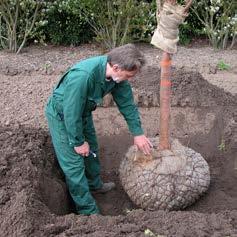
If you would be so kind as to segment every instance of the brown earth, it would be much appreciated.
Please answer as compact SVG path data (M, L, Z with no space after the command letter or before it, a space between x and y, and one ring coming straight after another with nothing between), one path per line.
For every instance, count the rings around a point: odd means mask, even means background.
M183 211L168 212L164 211L144 211L133 205L122 189L118 177L118 169L121 159L132 142L132 137L128 133L126 125L115 107L98 108L93 115L100 143L100 154L102 166L102 176L105 181L112 180L117 184L117 189L105 195L99 194L95 196L103 215L85 216L74 215L74 208L68 195L63 176L56 161L44 117L43 108L47 98L60 73L74 62L81 58L100 53L94 46L84 46L77 48L32 47L22 54L17 56L4 52L0 52L1 97L0 138L1 143L0 154L0 236L149 236L144 234L150 230L150 236L186 236L237 236L237 156L237 101L236 50L215 52L208 48L181 48L178 54L174 58L171 130L173 137L179 138L183 144L202 154L209 164L211 172L211 182L210 189L197 203ZM134 90L137 98L145 132L148 136L153 137L158 134L159 110L157 99L159 95L159 66L160 52L142 44L141 48L147 56L147 65L143 71L133 83ZM221 59L232 65L231 71L226 72L216 70L216 63Z

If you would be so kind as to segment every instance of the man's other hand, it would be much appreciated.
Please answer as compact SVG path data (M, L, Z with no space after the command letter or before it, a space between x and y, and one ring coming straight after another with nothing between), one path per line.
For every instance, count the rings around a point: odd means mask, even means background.
M146 155L150 155L151 149L153 146L149 139L144 135L138 135L140 136L135 136L134 139L134 146L135 144L138 148L140 150Z
M89 155L89 153L90 149L89 144L85 141L83 145L76 147L74 147L75 152L80 155L84 157L90 156Z

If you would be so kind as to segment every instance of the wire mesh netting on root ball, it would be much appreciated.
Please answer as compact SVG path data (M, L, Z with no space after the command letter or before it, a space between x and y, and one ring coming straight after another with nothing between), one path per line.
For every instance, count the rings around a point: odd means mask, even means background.
M120 173L120 180L125 191L134 203L144 209L149 210L177 210L182 209L194 203L208 189L210 182L210 176L209 167L206 161L200 154L189 148L184 146L176 139L171 141L171 150L164 150L159 152L157 148L159 140L158 137L150 139L154 145L151 156L146 156L137 150L135 146L130 147L127 153L121 163L119 171Z

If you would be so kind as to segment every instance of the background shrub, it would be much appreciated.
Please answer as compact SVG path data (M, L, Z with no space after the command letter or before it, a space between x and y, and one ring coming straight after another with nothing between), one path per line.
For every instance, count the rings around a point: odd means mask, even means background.
M185 24L180 25L180 31L179 38L180 36L180 41L179 41L181 45L185 45L189 44L192 40L194 38L200 37L201 36L205 36L204 32L203 31L203 26L195 14L191 9L189 13L189 14L184 23Z
M131 38L133 42L150 42L151 38L152 35L156 27L157 22L156 19L156 1L154 0L152 1L138 1L139 3L136 12L135 16L132 18L131 23L131 28L132 26L131 33Z
M227 48L229 41L230 43L230 48L233 47L236 42L237 30L237 0L224 1L226 0L212 0L208 1L204 0L196 1L193 7L193 11L196 15L202 24L204 28L205 34L207 35L212 46L216 48L223 48L223 49Z
M44 23L41 19L43 14L43 10L46 4L45 1L29 0L1 0L0 3L0 43L1 47L17 53L19 53L24 46L30 38L36 37L39 33L35 27L35 24L38 23L38 25L43 25Z
M79 0L69 0L65 1L59 0L55 0L57 1L48 2L46 13L47 13L45 19L47 23L40 29L44 31L45 36L45 40L51 43L61 45L71 45L76 46L82 43L85 43L90 41L93 35L93 33L85 18L81 13L80 9L81 1Z
M19 52L24 45L29 42L51 43L61 45L71 45L75 46L95 40L101 44L104 48L109 49L130 42L150 42L153 33L156 27L156 0L114 0L116 1L107 0L101 1L95 0L0 0L0 47L9 49L15 52ZM231 48L235 44L237 36L237 0L226 1L222 0L196 0L193 4L192 8L184 24L180 26L180 44L189 44L193 37L203 36L207 36L214 47L226 48L228 44ZM178 0L179 4L184 4L184 0ZM7 12L3 5L7 5Z
M82 43L88 42L94 39L101 44L105 48L109 49L128 42L150 42L153 33L156 27L156 0L127 0L129 1L119 0L113 1L107 0L99 2L96 0L69 0L67 1L57 0L48 5L46 20L47 23L43 29L47 41L55 44L78 45ZM180 44L187 44L191 42L192 38L204 35L203 26L194 12L190 11L189 15L186 20L186 23L180 26ZM180 4L185 2L182 0L178 0ZM41 39L43 38L41 33Z
M95 35L95 40L100 43L101 43L104 48L109 49L113 48L131 41L132 21L133 18L136 17L137 12L139 3L137 0L126 0L128 1L120 0L113 1L107 0L101 1L98 5L98 1L92 0L81 1L81 14L84 15L88 23L91 27Z

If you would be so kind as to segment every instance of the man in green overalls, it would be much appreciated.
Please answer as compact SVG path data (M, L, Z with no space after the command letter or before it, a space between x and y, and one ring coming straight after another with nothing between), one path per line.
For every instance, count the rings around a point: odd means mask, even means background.
M114 188L115 184L111 182L107 183L103 183L100 177L100 165L98 155L98 147L95 129L93 124L92 115L92 111L96 109L96 105L101 104L103 98L107 93L111 93L120 111L124 117L128 125L130 131L134 137L134 144L146 154L150 154L150 150L152 145L146 136L145 136L141 127L140 117L136 106L134 102L131 87L128 81L134 77L144 64L144 58L140 51L132 44L128 44L111 50L107 55L94 57L81 61L73 66L62 76L48 101L46 108L46 115L51 136L56 155L60 165L65 175L66 181L70 194L75 202L76 208L78 213L87 215L99 213L96 203L90 191L95 191L104 193Z

